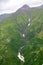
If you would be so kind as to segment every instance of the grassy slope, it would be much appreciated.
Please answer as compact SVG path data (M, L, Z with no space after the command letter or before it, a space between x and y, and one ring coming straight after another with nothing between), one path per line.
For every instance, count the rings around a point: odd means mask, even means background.
M32 10L28 13L24 12L21 14L17 14L16 16L12 16L5 20L1 23L0 24L0 65L25 65L23 64L28 65L42 65L43 61L43 55L42 57L43 53L43 10L40 10L34 9ZM22 32L23 30L23 29L25 26L29 17L31 17L31 25L29 29L28 29L26 33L27 33L27 37L29 41L30 42L26 42L24 38L23 40L23 38L20 34L20 26L19 28L18 24L21 25L22 25L21 30ZM24 63L20 61L17 57L19 47L23 45L25 45L25 48L23 48L21 53L25 56L25 58L26 62ZM27 45L25 44L28 43Z

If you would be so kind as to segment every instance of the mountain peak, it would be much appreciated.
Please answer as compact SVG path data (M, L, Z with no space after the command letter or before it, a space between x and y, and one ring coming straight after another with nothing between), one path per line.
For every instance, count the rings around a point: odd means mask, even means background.
M25 4L25 5L22 6L22 9L29 9L30 7L29 6Z
M22 8L28 8L30 7L26 4L22 6L24 7Z
M30 7L26 4L24 5L20 8L20 9L24 11L26 11L30 10Z

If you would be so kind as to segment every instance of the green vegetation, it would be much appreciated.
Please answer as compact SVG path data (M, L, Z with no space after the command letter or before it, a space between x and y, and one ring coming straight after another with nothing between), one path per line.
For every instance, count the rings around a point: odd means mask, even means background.
M43 9L32 9L31 11L27 12L23 12L20 14L16 14L16 16L12 15L14 16L11 16L2 22L0 24L0 65L42 65L43 63ZM28 40L28 42L24 39L20 33L23 31L27 23L29 18L31 19L31 24L29 28L27 29L26 33L26 37ZM18 56L18 51L21 45L22 47L24 45L26 46L22 49L21 54L24 55L25 59L25 62L24 63L18 59L17 54Z

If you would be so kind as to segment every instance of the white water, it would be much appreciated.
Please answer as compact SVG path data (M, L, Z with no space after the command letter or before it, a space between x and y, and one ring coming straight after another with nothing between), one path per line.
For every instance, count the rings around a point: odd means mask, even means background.
M28 21L30 22L30 17Z
M25 34L21 35L25 38Z
M23 49L25 47L23 46L19 49Z
M25 62L24 58L25 57L21 55L19 51L18 56L18 58L23 62Z
M30 24L30 22L28 25L29 28Z
M18 57L22 62L25 62L24 56L21 55L20 52L19 50ZM27 25L28 28L30 26L30 17L28 21L29 21L29 23ZM23 34L21 35L25 38L26 37L25 34ZM25 47L23 46L20 48L20 50Z
M29 27L30 25L30 20L31 22L30 17L28 21L29 21L29 22L27 26Z

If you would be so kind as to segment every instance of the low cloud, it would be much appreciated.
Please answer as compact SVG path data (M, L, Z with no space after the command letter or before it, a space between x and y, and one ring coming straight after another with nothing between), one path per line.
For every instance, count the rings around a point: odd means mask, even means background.
M28 6L33 7L40 6L42 3L43 5L43 0L0 0L0 14L9 13L15 12L16 10L25 4L30 5Z
M0 0L0 2L7 2L9 0Z

